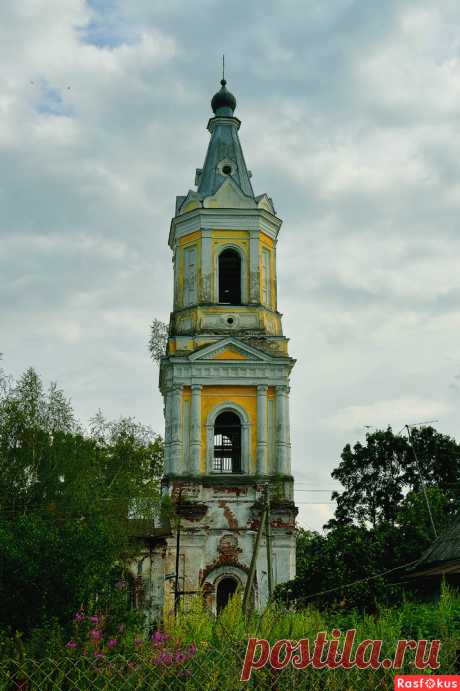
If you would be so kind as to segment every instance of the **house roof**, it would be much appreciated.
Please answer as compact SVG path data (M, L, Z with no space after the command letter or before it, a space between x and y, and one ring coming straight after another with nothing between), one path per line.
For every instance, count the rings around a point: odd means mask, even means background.
M411 575L434 574L456 572L460 571L460 513L448 529L442 533L422 555L418 561L411 567L410 571Z

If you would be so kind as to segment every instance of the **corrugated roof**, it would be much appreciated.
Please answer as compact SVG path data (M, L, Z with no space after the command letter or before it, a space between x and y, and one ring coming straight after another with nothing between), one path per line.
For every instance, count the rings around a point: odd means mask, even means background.
M421 568L425 568L431 565L459 561L460 563L460 515L458 515L451 526L439 536L425 552L417 563L413 566L411 570L418 570Z

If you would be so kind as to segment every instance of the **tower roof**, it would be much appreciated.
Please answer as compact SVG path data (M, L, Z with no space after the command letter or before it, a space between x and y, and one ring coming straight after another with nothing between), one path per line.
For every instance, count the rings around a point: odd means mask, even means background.
M188 195L176 197L176 215L197 207L205 207L220 208L224 207L253 208L264 208L275 215L272 201L265 193L255 197L251 182L251 173L247 168L238 134L241 121L233 115L236 108L236 98L226 87L227 82L223 77L220 88L211 99L211 107L215 115L209 119L207 128L211 135L203 167L196 170L195 182L197 190L189 190Z
M209 120L208 126L211 136L203 168L197 174L198 193L201 197L214 195L227 177L231 178L245 195L254 198L254 194L250 180L251 175L247 168L238 134L240 121L232 115L236 107L236 98L226 89L226 80L222 79L222 88L212 97L211 104L215 116Z

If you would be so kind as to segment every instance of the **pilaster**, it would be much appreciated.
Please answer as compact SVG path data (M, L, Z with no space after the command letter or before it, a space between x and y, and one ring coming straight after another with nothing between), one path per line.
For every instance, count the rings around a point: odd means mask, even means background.
M289 420L289 387L286 385L275 386L276 398L276 444L277 472L283 474L289 474L290 470L290 443Z
M201 444L201 396L202 386L194 383L191 387L192 396L191 403L191 472L194 474L199 474L200 470Z
M170 472L180 474L185 471L183 460L182 422L181 407L183 385L174 385L171 396L171 409L170 413L171 425L170 449L169 460Z
M268 387L265 385L258 385L257 388L257 467L257 473L260 475L266 474L267 435L267 393Z

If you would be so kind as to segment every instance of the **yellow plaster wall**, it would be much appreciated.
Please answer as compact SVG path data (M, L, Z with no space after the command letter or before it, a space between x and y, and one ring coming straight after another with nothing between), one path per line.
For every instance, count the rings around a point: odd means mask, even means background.
M185 235L179 239L178 243L180 247L182 247L191 243L201 238L201 231L195 231L186 235Z
M201 410L202 418L201 473L206 473L206 459L207 447L206 423L209 413L218 405L226 401L231 401L242 407L247 413L250 422L249 433L250 465L250 472L255 472L256 446L257 441L256 437L257 401L257 397L256 386L203 386L201 398L202 406Z
M232 230L226 229L224 230L212 230L211 235L213 239L224 239L228 241L230 239L248 239L248 231L240 230Z
M227 349L220 352L213 357L214 360L247 360L247 357L239 351L232 349Z

